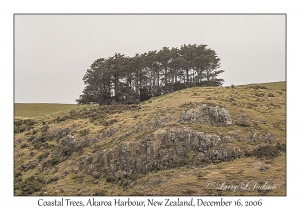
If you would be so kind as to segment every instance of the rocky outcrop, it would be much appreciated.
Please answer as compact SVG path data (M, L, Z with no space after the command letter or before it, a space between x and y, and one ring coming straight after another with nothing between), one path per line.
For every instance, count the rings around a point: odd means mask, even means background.
M180 123L192 123L209 124L217 126L227 126L232 124L232 121L230 116L227 110L223 107L224 108L219 108L218 106L212 107L214 106L208 106L204 104L199 107L199 109L191 109L187 111L183 111L180 116Z
M29 171L27 170L32 169L36 167L37 163L38 162L32 161L28 162L30 163L22 164L18 169L21 171Z
M75 149L75 140L73 136L69 134L68 135L60 139L57 145L56 145L52 154L52 157L62 157L64 159L70 156Z
M161 170L184 165L191 163L197 165L203 164L205 162L216 162L238 157L241 155L240 149L229 144L224 145L220 144L221 140L218 135L213 135L205 134L202 132L197 132L185 127L178 129L167 129L161 130L143 137L140 141L136 142L121 143L113 148L98 151L96 155L97 157L92 163L88 164L84 161L89 159L86 158L79 163L82 165L90 165L86 168L86 172L96 178L107 177L112 176L117 177L121 177L125 175L144 174L151 171L157 170Z

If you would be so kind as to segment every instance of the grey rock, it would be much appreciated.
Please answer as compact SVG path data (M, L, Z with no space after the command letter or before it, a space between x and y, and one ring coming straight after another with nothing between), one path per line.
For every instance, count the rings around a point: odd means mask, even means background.
M57 145L56 145L52 154L52 157L65 157L63 158L70 156L75 149L75 140L73 136L69 134L67 136L60 139Z
M199 110L191 109L187 111L184 111L181 113L179 122L182 123L187 123L191 124L192 123L209 124L217 126L227 126L232 124L232 121L230 116L227 110L223 107L224 108L219 108L218 106L214 107L212 106L208 106L204 104L200 106Z
M230 143L231 142L230 137L231 136L225 136L224 139L225 142Z
M200 164L202 160L209 161L221 161L236 157L239 153L234 150L230 145L226 150L219 147L215 148L221 141L220 136L218 135L209 135L202 132L197 132L185 127L181 127L180 129L166 129L144 136L138 143L129 143L123 142L110 149L98 151L96 160L89 164L85 163L85 158L81 164L81 166L88 165L85 169L87 173L91 175L95 178L108 177L112 175L120 177L126 175L143 174L155 170L162 170L167 168L180 166L186 162L194 162ZM214 148L214 152L210 153L212 148ZM191 155L187 156L189 152Z
M267 133L267 135L265 137L265 141L269 143L271 143L272 137L273 136L269 133Z
M258 137L256 133L250 135L250 140L256 142L258 139Z

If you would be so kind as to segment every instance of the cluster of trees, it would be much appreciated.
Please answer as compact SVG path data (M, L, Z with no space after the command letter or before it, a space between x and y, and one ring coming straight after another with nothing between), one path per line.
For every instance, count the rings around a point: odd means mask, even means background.
M216 77L224 70L217 70L220 66L220 60L215 51L207 47L207 45L195 45L183 45L179 48L172 48L164 47L159 51L151 51L141 54L137 54L133 57L128 57L123 54L117 53L113 56L108 58L101 58L96 60L87 71L83 78L85 86L81 96L75 101L79 104L83 104L96 103L100 104L123 103L135 103L146 100L152 97L168 93L189 87L198 86L221 86L224 80Z

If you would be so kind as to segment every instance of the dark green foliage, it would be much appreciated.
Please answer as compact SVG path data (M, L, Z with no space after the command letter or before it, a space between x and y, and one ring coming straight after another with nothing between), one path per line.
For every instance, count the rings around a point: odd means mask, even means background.
M225 81L223 79L221 80L216 80L206 81L202 81L198 83L196 83L196 86L202 87L213 86L220 86L223 84L221 83Z
M141 102L147 100L151 98L151 94L147 87L144 87L140 88L140 100Z
M174 84L174 91L181 90L187 88L187 86L185 84L178 82Z
M55 157L51 159L51 161L52 165L54 165L58 164L59 160L59 159Z
M87 104L96 103L100 105L107 105L116 103L127 104L132 104L147 100L151 98L189 87L200 86L221 86L224 80L217 77L225 70L217 70L220 66L220 60L215 51L204 45L188 44L190 45L183 45L179 48L172 48L164 47L159 51L152 51L142 54L138 54L134 57L128 57L123 54L117 53L113 56L106 58L102 58L95 60L83 77L85 87L82 93L76 101L79 104Z

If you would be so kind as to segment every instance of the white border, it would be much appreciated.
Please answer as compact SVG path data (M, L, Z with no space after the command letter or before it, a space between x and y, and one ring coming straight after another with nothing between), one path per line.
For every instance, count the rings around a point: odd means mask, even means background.
M0 89L2 98L1 105L1 123L0 127L1 133L1 174L0 189L1 208L5 209L9 209L17 207L25 208L38 209L42 208L37 205L38 197L13 197L13 92L13 14L16 13L287 13L287 50L288 56L287 65L288 69L287 74L287 104L288 108L287 113L287 123L288 127L287 140L288 159L287 176L287 197L263 197L263 208L282 207L294 207L298 206L298 192L299 186L297 178L298 166L298 159L295 155L299 153L297 149L299 142L298 136L296 132L298 127L297 117L299 104L296 96L299 96L297 86L299 78L298 76L299 69L298 64L299 54L295 53L299 51L299 12L296 1L264 1L260 0L244 1L237 0L231 1L217 0L219 1L185 1L183 2L154 0L145 2L144 1L71 1L54 0L50 1L28 0L30 1L14 0L11 1L5 0L1 2L1 15L0 19L1 27L0 39L1 53L1 69L0 78L2 79ZM244 200L254 200L260 197L241 197ZM79 200L87 200L87 197L69 197ZM232 200L239 199L240 197L225 197L226 200ZM214 200L218 200L219 198L206 197L203 199ZM144 200L147 198L139 197L135 197L136 200ZM156 199L163 199L163 196ZM112 199L115 197L110 197L107 199ZM103 207L93 207L96 208L105 208Z

